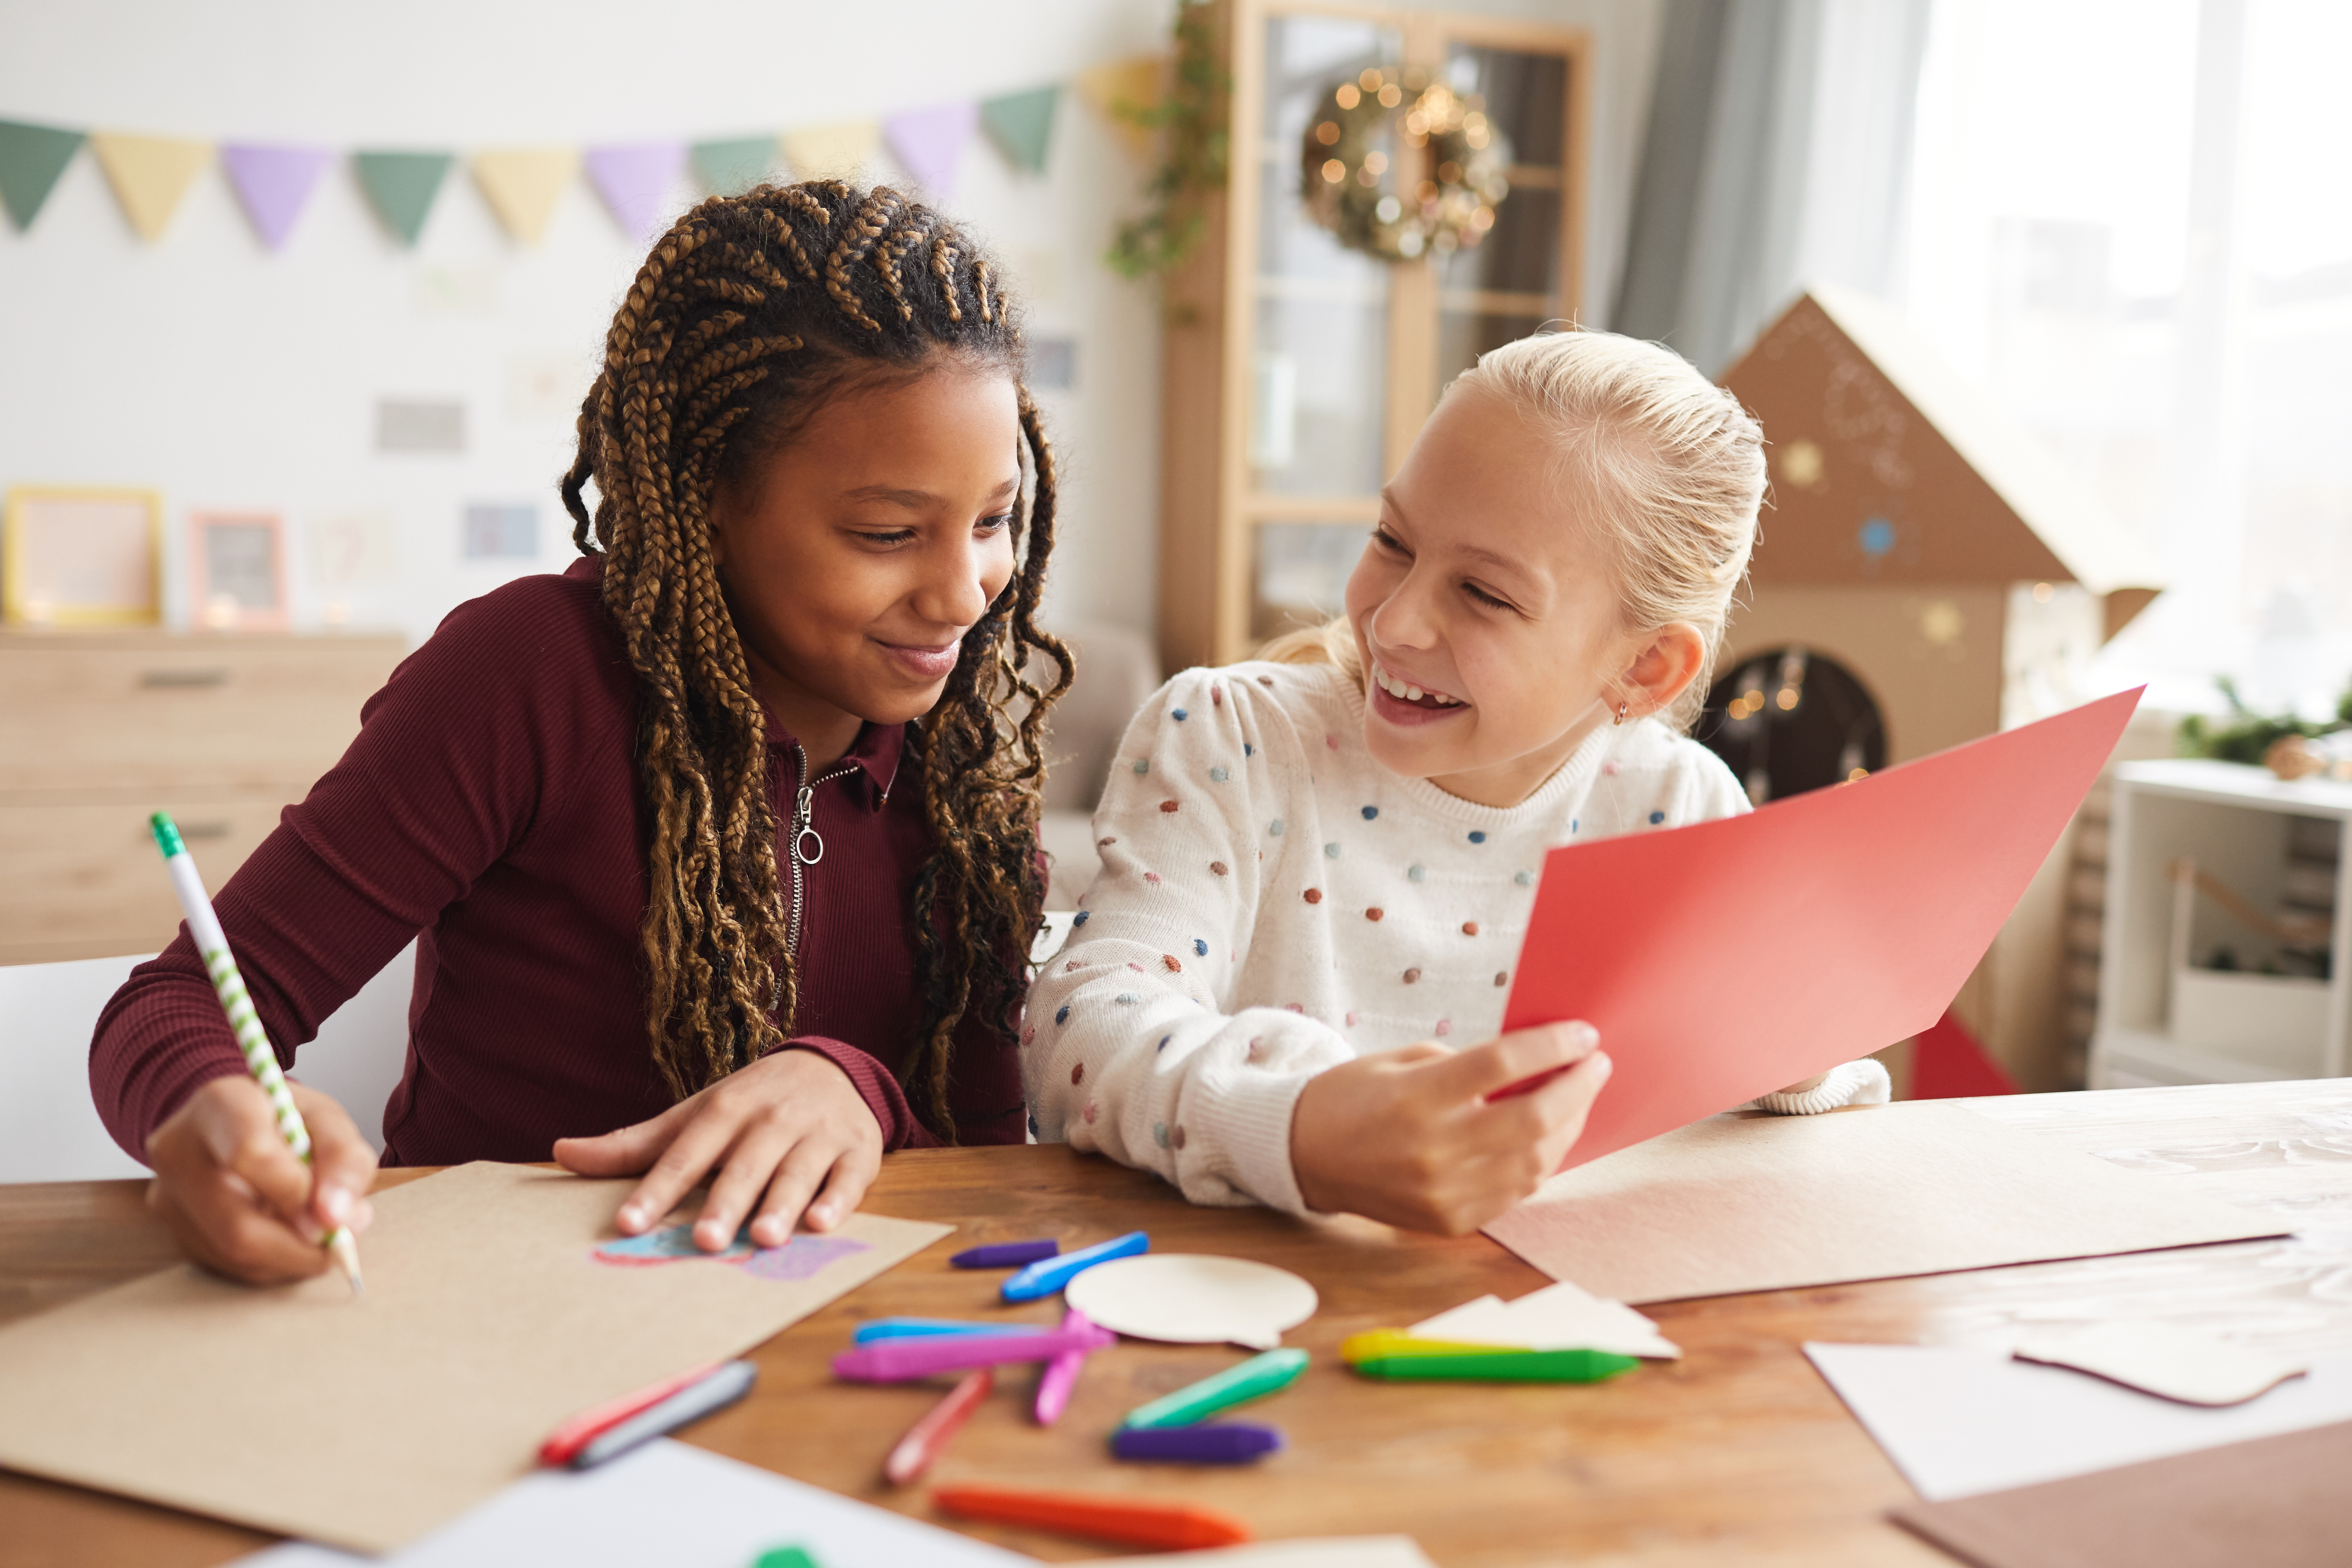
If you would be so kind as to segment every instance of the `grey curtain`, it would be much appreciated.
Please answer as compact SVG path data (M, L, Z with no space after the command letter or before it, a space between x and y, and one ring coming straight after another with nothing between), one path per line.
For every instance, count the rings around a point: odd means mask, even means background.
M1711 375L1719 373L1806 283L1819 279L1886 296L1899 279L1911 134L1931 0L1668 0L1621 287L1611 321L1616 331L1670 343Z

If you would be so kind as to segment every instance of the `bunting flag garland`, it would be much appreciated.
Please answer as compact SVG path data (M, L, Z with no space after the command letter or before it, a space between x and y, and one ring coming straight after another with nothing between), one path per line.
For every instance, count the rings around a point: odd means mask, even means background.
M193 181L212 157L212 146L205 142L97 132L89 138L127 219L142 238L152 243L161 238Z
M413 248L455 157L449 153L424 152L363 151L353 153L354 172L371 205L383 224L404 247Z
M795 179L837 178L853 181L871 160L878 142L878 127L873 121L856 121L784 132L778 139L786 163Z
M681 142L589 148L583 156L588 177L624 231L638 240L650 236L665 211L669 194L683 170L688 151Z
M86 139L81 132L30 123L0 121L0 196L19 232L28 229L69 161Z
M269 250L280 249L334 155L329 149L319 147L230 143L221 147L222 164L251 223Z
M1077 93L1104 121L1134 157L1148 158L1152 153L1156 137L1154 131L1139 124L1120 110L1149 108L1158 103L1164 95L1169 59L1165 55L1150 55L1113 62L1081 73L1073 84Z
M889 116L883 122L883 135L894 158L912 175L917 185L936 204L951 198L963 153L979 124L979 107L967 101Z
M709 195L723 196L737 195L761 183L776 167L779 158L777 139L773 134L695 142L689 149L689 157L698 179Z
M467 160L484 198L511 238L526 246L541 242L567 185L583 171L617 224L635 241L651 233L667 212L678 176L689 167L698 186L713 195L734 195L770 179L869 178L883 144L911 183L934 203L952 200L969 142L982 131L1011 167L1038 174L1047 164L1065 84L1051 84L979 100L937 104L872 120L795 128L781 133L599 146L487 149ZM82 143L90 144L128 223L150 244L163 237L191 186L215 152L210 142L101 131L80 131L0 118L0 199L19 232L29 228ZM338 152L312 145L232 142L217 150L227 180L259 239L273 252L285 247ZM458 153L444 151L376 149L350 152L353 174L377 218L403 247L415 248ZM1165 88L1167 58L1159 54L1117 61L1085 72L1070 84L1133 153L1149 156L1157 133L1120 113L1157 103Z
M575 150L566 148L488 150L475 154L470 162L475 179L509 236L526 245L536 246L543 237L562 193L578 172L581 158Z
M1012 165L1034 173L1044 172L1055 111L1062 92L1058 86L1051 85L1029 90L984 100L980 106L980 121L999 151Z

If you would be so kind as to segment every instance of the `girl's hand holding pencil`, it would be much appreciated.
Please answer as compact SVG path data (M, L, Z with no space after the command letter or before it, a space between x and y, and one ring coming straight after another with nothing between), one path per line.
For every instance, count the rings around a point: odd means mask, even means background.
M375 1158L339 1104L286 1080L197 870L171 816L156 811L150 823L195 949L204 962L249 1077L220 1076L199 1088L149 1137L147 1152L157 1175L148 1199L187 1251L208 1267L252 1283L278 1282L322 1272L331 1261L343 1272L356 1295L362 1288L354 1233L369 1217L363 1195L372 1179Z
M1406 1228L1465 1236L1532 1193L1565 1160L1612 1068L1591 1024L1568 1022L1525 1028L1457 1053L1432 1040L1346 1063L1311 1078L1297 1099L1291 1127L1292 1163L1301 1195L1316 1211L1353 1213Z
M199 1088L152 1134L145 1152L156 1176L148 1192L148 1204L194 1260L215 1271L251 1284L277 1284L310 1277L335 1266L324 1238L339 1226L364 1232L373 1217L367 1197L377 1158L343 1109L328 1096L296 1083L288 1085L311 1138L311 1162L306 1167L280 1136L268 1095L247 1076L216 1078Z

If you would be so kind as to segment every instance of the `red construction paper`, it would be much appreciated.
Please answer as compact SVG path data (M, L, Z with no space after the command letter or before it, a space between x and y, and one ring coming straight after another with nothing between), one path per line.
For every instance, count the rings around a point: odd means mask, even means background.
M2095 782L2139 700L2136 689L1846 784L1774 802L1748 816L1550 850L1506 1012L1506 1031L1570 1018L1592 1022L1615 1067L1564 1167L1583 1163L1928 1030L1958 993Z
M1966 1027L1948 1010L1932 1027L1921 1033L1915 1041L1909 1091L1910 1099L1931 1099L2005 1095L2020 1093L2018 1085Z

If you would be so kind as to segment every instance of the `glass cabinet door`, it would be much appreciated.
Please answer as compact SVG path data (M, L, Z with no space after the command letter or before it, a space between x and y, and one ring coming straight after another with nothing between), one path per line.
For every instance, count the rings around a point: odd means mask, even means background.
M1569 61L1559 54L1526 53L1456 43L1449 49L1445 77L1456 91L1483 100L1486 112L1510 141L1509 194L1496 208L1495 226L1479 246L1442 259L1439 265L1438 342L1433 395L1488 350L1536 332L1546 321L1572 314L1565 286L1563 205L1567 196L1566 119Z
M1235 0L1235 132L1223 409L1239 414L1221 461L1216 657L1237 658L1267 637L1341 613L1346 584L1378 515L1378 494L1444 384L1488 350L1575 313L1577 278L1572 250L1581 147L1570 116L1583 39L1574 32L1432 11L1349 13L1319 0ZM1450 236L1433 243L1439 253L1395 262L1346 246L1309 216L1302 183L1324 168L1301 156L1342 82L1381 83L1400 93L1441 80L1509 141L1508 189L1477 245L1454 250ZM1388 123L1390 179L1444 180L1401 112ZM1361 166L1367 184L1384 171L1368 156Z
M1381 417L1387 388L1389 268L1372 257L1346 248L1305 214L1299 193L1298 150L1316 108L1336 79L1395 60L1400 41L1395 31L1361 21L1321 16L1276 16L1266 21L1262 175L1247 443L1253 490L1262 494L1328 497L1373 495L1382 482Z

